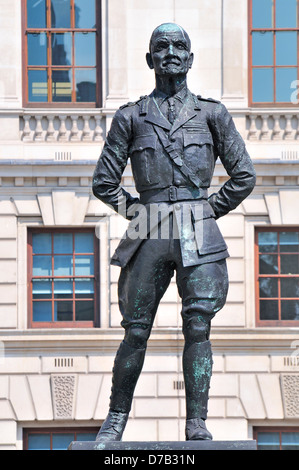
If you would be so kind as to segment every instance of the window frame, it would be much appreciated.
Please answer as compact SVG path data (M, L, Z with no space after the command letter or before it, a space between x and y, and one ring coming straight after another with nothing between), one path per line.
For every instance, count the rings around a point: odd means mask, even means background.
M276 72L277 68L286 68L287 66L277 66L275 58L276 56L276 45L275 32L280 31L297 31L297 66L289 66L290 67L297 68L297 81L299 81L299 5L298 1L297 16L297 28L277 28L276 26L271 28L252 28L252 0L248 0L248 96L249 106L256 108L272 108L276 107L281 108L293 108L298 107L299 103L285 102L276 102ZM252 33L255 31L273 31L274 35L273 40L273 66L252 66ZM253 68L273 68L273 87L274 101L270 102L253 102ZM276 0L272 0L274 1L273 11L274 21L276 16Z
M52 447L52 442L53 434L74 433L76 442L76 435L79 433L88 433L93 432L96 434L99 430L99 426L98 428L94 427L73 427L51 428L53 427L45 428L40 428L27 428L23 429L23 450L28 450L29 438L29 434L50 434L50 438L51 446ZM54 449L50 448L51 452Z
M28 327L29 329L42 328L57 328L61 329L66 328L94 328L100 326L100 314L99 310L100 300L100 294L99 287L100 283L99 274L99 241L96 236L93 228L78 228L74 227L72 228L28 228L27 239L27 297ZM94 319L86 321L79 320L65 321L41 322L33 321L33 302L32 295L33 263L32 240L32 235L36 233L92 233L94 240L94 280L95 284L94 295ZM54 303L54 293L52 293L51 303ZM74 250L72 254L74 257ZM53 253L51 255L53 258Z
M259 432L268 432L279 433L280 441L280 449L278 450L284 450L282 449L281 448L281 433L295 432L299 432L299 427L293 426L292 427L286 426L287 427L281 426L264 426L266 427L260 426L258 426L253 428L253 439L256 440L257 445L258 447L258 442L257 438Z
M259 276L269 277L284 278L293 277L291 278L297 277L299 282L299 274L289 274L291 275L277 273L277 275L272 274L268 274L260 275L259 270L259 253L258 234L262 232L299 232L299 227L282 226L271 226L263 227L259 226L255 228L255 293L256 309L255 307L256 315L256 326L261 327L269 326L270 327L295 327L299 326L299 320L260 320L260 307L259 303L260 299L259 290ZM278 293L278 301L280 302L282 298ZM278 257L280 254L278 251ZM280 313L280 306L279 311Z
M43 108L47 109L56 108L99 108L102 104L102 55L101 14L101 2L95 1L96 9L96 28L89 30L85 28L48 28L48 23L46 28L27 28L27 0L22 0L22 73L22 83L23 107L28 108ZM95 32L96 36L96 64L95 68L96 72L96 102L77 102L73 101L69 102L29 102L28 97L28 69L32 66L28 66L28 59L27 36L28 32L32 33L36 32L37 33L46 32L47 34L53 31L57 33L69 32L73 33L83 31L81 30ZM45 66L35 66L37 71L40 69L65 68L64 66L54 66L48 64ZM50 22L49 4L50 0L46 0L47 4L47 22ZM47 82L48 92L50 92L51 82L48 74ZM74 10L74 4L75 0L70 0L71 4L71 10ZM72 70L75 68L73 64L67 67ZM49 59L49 47L46 53Z

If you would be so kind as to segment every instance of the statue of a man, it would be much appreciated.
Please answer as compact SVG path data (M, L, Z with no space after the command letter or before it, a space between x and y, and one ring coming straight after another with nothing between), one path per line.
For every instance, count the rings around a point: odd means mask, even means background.
M147 343L159 303L175 271L178 291L182 301L182 315L184 340L183 365L186 399L186 440L213 439L205 424L212 365L212 353L209 339L211 320L225 304L228 287L226 260L228 256L227 247L215 220L236 208L253 190L255 183L255 172L244 143L224 105L217 101L192 94L187 87L187 74L193 63L190 40L187 33L177 24L168 23L158 26L152 33L149 51L146 55L147 65L155 71L156 86L152 93L122 107L116 113L94 173L93 188L94 195L130 219L129 227L110 262L121 267L118 289L120 310L125 334L115 358L109 412L97 436L97 441L121 441L131 407L135 387L143 365ZM230 177L217 193L208 197L208 190L218 156ZM161 235L158 222L150 228L151 210L162 205L168 208L167 216L170 223L167 237ZM139 198L133 197L121 185L121 179L129 157L131 161L132 170ZM146 237L133 237L137 215L141 210L141 205L145 212ZM187 207L190 217L181 217Z

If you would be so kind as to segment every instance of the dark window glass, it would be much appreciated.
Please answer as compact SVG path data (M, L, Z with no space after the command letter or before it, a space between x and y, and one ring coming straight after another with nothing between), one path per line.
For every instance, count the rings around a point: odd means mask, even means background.
M273 427L273 430L260 428L254 430L254 438L257 442L257 446L258 450L299 450L299 433L298 428L288 430L288 427L276 428Z
M280 322L299 322L299 231L293 229L287 230L286 229L268 230L259 229L257 235L257 256L258 264L257 268L258 274L257 284L258 306L258 322L265 322L262 324L271 324L267 322L275 322L275 325Z
M25 75L26 79L27 101L31 103L85 103L89 106L95 106L97 101L97 43L100 36L97 31L96 10L97 4L95 0L23 0L26 13L26 24L24 33L26 66Z
M33 430L24 430L24 450L67 450L71 442L76 441L95 441L97 430L89 429L91 430L84 430L79 428L75 429L74 428L70 428L65 430L52 430L54 429L40 430L37 429Z
M298 46L299 24L296 0L250 0L251 10L250 41L251 52L250 57L251 77L250 82L252 103L261 104L285 104L292 105L292 95L294 92L294 85L299 78L298 67Z
M46 0L27 0L27 24L28 28L46 28Z
M40 323L87 322L93 323L95 318L95 302L96 260L94 244L94 234L90 231L75 231L67 230L60 232L54 230L50 233L38 232L32 233L31 249L32 265L31 293L32 297L32 325Z

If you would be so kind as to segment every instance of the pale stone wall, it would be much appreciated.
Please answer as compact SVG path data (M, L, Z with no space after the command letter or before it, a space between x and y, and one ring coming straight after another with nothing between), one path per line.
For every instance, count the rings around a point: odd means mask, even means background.
M22 108L21 1L0 1L0 45L2 61L0 68L0 419L0 449L22 449L22 429L32 427L100 426L107 412L111 383L111 372L115 353L122 336L117 299L118 267L109 266L109 260L128 223L114 214L91 195L91 176L113 116L118 106L150 92L154 86L154 77L144 60L153 27L165 21L176 21L189 32L195 57L194 65L188 77L190 89L197 94L222 100L228 107L255 163L258 177L254 193L234 211L218 221L231 255L228 261L230 284L227 304L213 321L212 337L214 364L209 406L209 428L216 439L248 439L255 425L299 426L298 395L299 391L297 349L298 328L255 328L255 311L254 230L256 226L299 224L298 214L294 208L299 204L298 129L298 110L249 109L247 99L247 0L174 0L160 1L116 0L102 1L103 87L103 107L95 110L85 109L34 110ZM65 227L94 227L99 239L100 253L100 329L28 330L27 313L27 230L31 227ZM178 294L174 278L159 307L142 374L138 383L129 422L124 436L125 440L184 440L185 407L181 359L183 342ZM228 179L223 167L217 163L210 192L215 191ZM130 192L135 191L129 165L123 176L123 183Z

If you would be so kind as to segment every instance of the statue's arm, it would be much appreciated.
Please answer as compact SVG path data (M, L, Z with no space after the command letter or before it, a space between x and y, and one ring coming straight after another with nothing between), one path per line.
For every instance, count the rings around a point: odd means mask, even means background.
M100 157L98 161L94 172L92 185L93 193L96 197L111 207L116 211L128 219L131 219L134 213L133 206L140 201L128 193L121 185L121 181L122 175L127 164L128 156L128 149L132 138L131 123L130 117L123 110L118 110L113 119L110 130L108 134Z
M255 185L256 176L252 161L246 149L245 144L241 136L237 130L231 116L224 105L220 103L215 106L210 118L210 124L217 153L230 178L220 189L217 193L213 194L209 197L209 201L213 208L217 218L221 217L237 207L252 191Z

